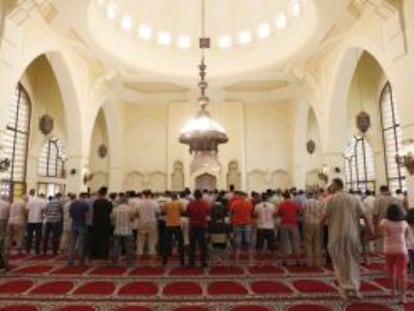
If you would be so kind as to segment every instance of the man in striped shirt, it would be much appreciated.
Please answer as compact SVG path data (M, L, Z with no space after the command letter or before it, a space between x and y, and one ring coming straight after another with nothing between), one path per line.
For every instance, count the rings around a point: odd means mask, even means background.
M43 253L46 254L47 252L50 234L52 233L52 244L53 254L56 255L58 251L60 238L62 220L63 212L63 208L61 200L61 194L57 193L54 197L50 199L45 208L45 218L46 222L44 242L43 249Z
M303 214L304 212L303 222L304 220L304 244L308 267L320 267L321 263L321 242L322 230L321 223L324 213L324 204L316 199L316 193L312 192L308 194L308 198L304 205Z
M121 247L124 247L126 254L126 263L128 267L132 267L133 247L133 227L134 211L128 204L128 199L125 195L125 197L120 198L119 205L112 209L111 218L112 222L114 225L114 229L112 261L112 265L117 265L120 253Z

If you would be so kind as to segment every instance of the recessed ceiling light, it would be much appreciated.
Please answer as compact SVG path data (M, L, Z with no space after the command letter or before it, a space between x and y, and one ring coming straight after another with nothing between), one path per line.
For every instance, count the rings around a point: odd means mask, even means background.
M150 40L152 36L152 31L150 27L144 24L141 24L139 27L138 34L140 38L146 40Z
M106 13L108 18L112 20L113 20L117 17L119 9L113 2L112 2L107 5Z
M250 31L241 31L243 32L239 33L238 38L240 44L245 45L251 42L252 38Z
M126 14L122 17L121 25L122 29L123 29L129 32L132 30L133 22L133 20L131 16Z
M287 18L285 13L283 12L282 12L277 15L275 23L278 30L280 30L286 27L287 25Z
M191 40L189 36L187 35L179 35L177 40L177 44L179 48L185 49L190 48L191 44Z
M263 23L261 23L257 28L257 34L259 38L264 38L270 35L271 30L270 27L269 23L265 22Z
M160 31L158 34L158 42L160 45L164 45L166 46L171 44L171 34L168 32L164 31Z
M231 47L232 43L232 41L231 37L227 35L222 35L224 36L219 37L218 42L218 46L221 48L227 48Z

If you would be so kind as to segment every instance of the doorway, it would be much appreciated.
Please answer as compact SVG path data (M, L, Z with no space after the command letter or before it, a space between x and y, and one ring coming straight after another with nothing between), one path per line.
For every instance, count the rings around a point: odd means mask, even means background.
M195 187L196 189L205 190L203 189L211 190L215 190L217 185L217 178L213 175L206 173L200 175L195 178Z

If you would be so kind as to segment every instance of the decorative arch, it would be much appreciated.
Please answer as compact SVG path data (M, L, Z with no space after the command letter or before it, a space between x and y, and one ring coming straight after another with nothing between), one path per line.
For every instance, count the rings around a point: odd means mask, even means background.
M108 173L103 171L92 171L93 178L87 184L90 189L91 192L95 192L99 190L102 186L108 186L108 181L109 183L108 177Z
M234 160L233 160L228 163L227 180L227 188L231 187L230 186L230 185L234 185L235 189L241 189L241 173L239 169L239 166L238 161Z
M146 181L145 180L145 175L142 173L137 171L133 171L126 174L124 180L122 189L126 190L130 190L141 191L145 189L147 185Z
M352 79L358 64L359 59L363 52L370 54L377 62L389 80L393 80L392 73L389 69L390 66L380 47L371 44L360 38L356 38L349 46L343 49L333 67L331 84L327 86L328 92L326 104L326 116L323 122L326 126L325 130L320 132L325 135L322 138L322 147L324 152L342 152L343 144L347 139L346 135L347 131L347 105L348 93Z
M288 172L285 170L279 169L277 170L276 170L271 173L271 188L276 189L281 188L279 189L284 189L288 188L291 184L290 176Z
M152 191L157 192L164 192L166 189L166 174L160 171L156 171L149 174L149 187Z
M182 161L175 161L173 165L173 172L171 175L171 190L176 191L182 191L184 188L185 183L184 180L184 166Z

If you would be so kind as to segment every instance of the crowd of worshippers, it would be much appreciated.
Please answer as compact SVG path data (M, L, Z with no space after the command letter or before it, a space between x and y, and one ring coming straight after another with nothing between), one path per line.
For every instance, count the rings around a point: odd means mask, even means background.
M0 202L0 252L4 255L5 266L7 255L11 250L28 254L65 254L68 258L68 265L73 266L76 258L82 267L86 257L90 263L96 259L110 259L113 265L120 264L120 257L125 255L126 265L131 267L144 254L166 266L171 255L177 253L180 265L195 266L197 257L204 268L216 249L228 254L234 254L237 263L241 254L245 253L250 261L279 260L282 265L306 265L313 267L332 264L331 257L337 255L335 249L329 250L329 236L335 237L341 229L355 232L362 247L358 253L365 262L369 260L368 252L383 251L382 239L366 239L367 234L371 236L380 235L380 221L387 217L387 208L393 204L407 210L406 196L400 192L392 196L387 186L382 186L378 195L370 191L346 194L354 199L358 208L356 224L347 223L346 219L353 219L346 212L334 213L329 203L340 205L345 203L334 201L335 193L341 190L331 186L326 189L305 192L294 188L287 190L268 190L263 193L252 192L249 196L231 186L229 191L186 190L179 193L154 194L149 189L141 192L109 193L104 186L95 194L86 193L62 195L58 194L48 198L31 190L27 196L10 203L3 198Z

